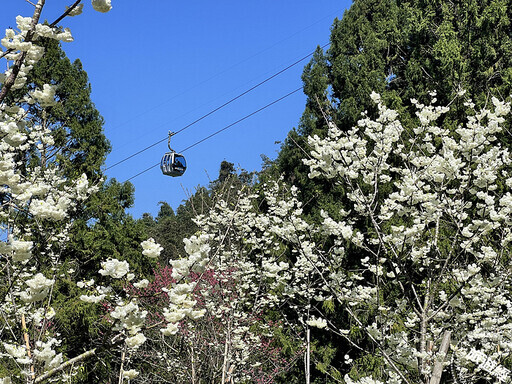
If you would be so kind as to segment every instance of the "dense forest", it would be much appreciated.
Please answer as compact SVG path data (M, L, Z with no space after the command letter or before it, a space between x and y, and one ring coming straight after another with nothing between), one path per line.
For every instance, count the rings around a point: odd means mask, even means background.
M257 383L429 384L510 382L512 378L512 274L510 268L512 233L512 172L510 95L512 91L512 3L499 0L470 1L356 0L340 19L333 20L328 49L318 48L301 75L307 100L298 127L291 129L276 159L266 159L257 174L238 169L228 160L219 164L218 176L174 210L166 201L160 202L158 215L133 218L127 211L134 203L134 186L129 182L121 183L104 175L104 163L111 146L103 131L103 118L91 99L91 84L80 61L69 61L60 42L70 41L69 30L38 21L44 1L38 0L32 17L16 18L17 29L7 29L0 57L11 64L0 78L0 263L0 383ZM110 0L91 0L98 12L109 12ZM79 0L65 12L78 15L84 5Z

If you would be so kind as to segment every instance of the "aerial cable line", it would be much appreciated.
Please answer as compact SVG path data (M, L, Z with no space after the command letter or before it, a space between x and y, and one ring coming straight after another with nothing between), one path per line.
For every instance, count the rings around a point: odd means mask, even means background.
M254 115L284 99L294 94L303 89L303 86L296 89L266 105L236 121L221 129L198 141L182 150L181 152L184 152L189 149L205 141L227 129L241 122Z
M199 118L182 128L174 133L177 134L196 124L204 119L235 101L245 95L276 77L286 71L290 69L314 54L316 50L311 53L301 58L279 71L257 84L209 112L203 115ZM106 171L136 156L161 143L169 139L166 137L154 143L117 162L110 166L105 169ZM329 42L321 47L323 49L331 44Z
M320 19L300 30L278 41L264 49L242 60L237 63L232 65L217 73L207 79L203 80L184 91L169 98L167 98L158 104L156 104L149 108L136 115L124 122L116 124L110 128L112 129L119 127L130 121L134 118L142 116L153 110L157 109L162 106L167 104L171 101L206 83L214 79L236 67L245 62L249 61L254 58L271 49L314 26L318 24L327 18L330 18L332 15L344 10L344 8L341 8ZM129 143L126 143L122 146L125 146Z
M258 113L271 106L294 94L303 89L303 86L296 89L283 96L260 108L247 115L232 123L220 129L200 140L178 152L182 153L192 148L218 134L239 123ZM157 166L161 163L159 162L132 176L124 181L129 181L139 176Z

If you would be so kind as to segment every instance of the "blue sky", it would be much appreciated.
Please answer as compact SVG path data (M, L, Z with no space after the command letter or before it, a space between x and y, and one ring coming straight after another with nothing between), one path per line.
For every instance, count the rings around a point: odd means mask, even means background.
M169 130L177 131L212 110L328 42L331 25L335 17L341 18L350 1L329 0L187 1L155 0L150 1L112 0L113 10L105 14L94 12L89 0L84 0L84 12L80 16L64 19L60 24L71 29L75 42L63 45L69 59L81 59L92 86L92 99L105 120L105 133L113 148L107 159L106 168L148 146L166 138ZM166 201L175 208L201 185L206 185L217 177L221 161L226 160L249 171L258 171L261 167L261 154L275 159L280 144L290 129L297 125L304 108L305 96L299 92L274 105L185 152L189 168L181 178L163 177L158 166L131 180L135 187L135 206L129 210L137 219L146 211L156 216L159 201ZM172 138L172 147L179 151L303 85L300 78L306 60ZM167 142L162 143L106 171L107 176L124 181L158 162L167 149ZM15 15L31 16L34 8L24 0L3 0L0 27L15 27ZM52 22L73 1L47 0L42 17Z

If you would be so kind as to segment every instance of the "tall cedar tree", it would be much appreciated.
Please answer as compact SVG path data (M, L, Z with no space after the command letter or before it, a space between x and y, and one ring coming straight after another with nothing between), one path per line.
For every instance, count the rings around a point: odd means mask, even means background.
M311 202L308 209L313 212L323 204L329 204L329 199L316 197L334 192L333 187L311 182L307 176L308 170L300 161L308 150L306 136L316 134L323 138L326 132L326 125L320 107L333 118L338 126L348 130L355 125L362 111L375 109L369 97L372 91L380 93L387 105L399 111L406 120L413 119L415 110L409 100L415 98L424 103L430 100L429 93L437 90L439 104L446 105L454 99L446 122L455 128L465 109L464 100L472 99L478 109L490 102L491 95L506 100L512 92L512 4L504 0L465 0L454 2L444 1L394 0L355 0L341 20L335 19L331 30L330 47L325 54L319 47L302 75L307 102L298 129L290 131L276 162L276 170L285 175L286 179L301 188L305 202ZM466 92L463 97L455 98L460 91Z

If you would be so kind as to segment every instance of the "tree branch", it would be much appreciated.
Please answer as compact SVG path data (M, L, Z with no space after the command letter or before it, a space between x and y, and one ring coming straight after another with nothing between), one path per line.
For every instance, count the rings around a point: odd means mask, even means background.
M1 104L12 87L13 86L21 68L26 57L27 51L21 53L21 55L16 61L12 68L12 72L3 85L0 91L0 104ZM25 42L30 42L33 37L35 28L39 20L45 0L39 0L35 8L31 23L30 28L25 37Z
M69 366L86 359L91 356L95 355L96 349L92 349L76 357L65 362L58 367L54 368L42 375L38 377L34 380L34 384L39 383L54 375L56 373L61 371Z
M50 27L54 27L63 19L77 7L81 2L81 0L77 0L74 4L69 7L68 8L64 13L53 22L50 25Z

